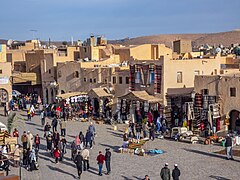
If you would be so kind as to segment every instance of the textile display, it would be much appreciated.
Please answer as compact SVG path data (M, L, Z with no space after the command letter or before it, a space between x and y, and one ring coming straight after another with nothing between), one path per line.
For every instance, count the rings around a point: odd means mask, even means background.
M135 65L130 65L130 78L129 76L130 82L130 91L134 91L135 87Z
M150 80L149 77L149 65L143 65L142 68L142 85L146 85L150 84L149 81Z
M196 93L195 98L195 107L199 107L200 109L202 106L202 98L201 94Z
M161 78L162 74L162 66L160 65L155 65L155 72L154 87L154 92L155 94L160 93L161 93L161 84L162 76Z
M155 80L155 76L154 69L155 66L152 64L150 64L149 67L149 75L150 73L149 78L149 84L154 84Z

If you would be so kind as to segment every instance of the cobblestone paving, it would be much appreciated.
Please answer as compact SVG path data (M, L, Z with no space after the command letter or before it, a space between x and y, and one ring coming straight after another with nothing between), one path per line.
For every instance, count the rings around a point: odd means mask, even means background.
M96 130L97 131L96 144L90 151L90 170L83 173L81 179L86 180L110 179L119 180L125 179L136 180L140 180L147 174L149 175L151 180L155 180L160 179L159 173L164 164L168 161L171 170L176 162L181 170L181 180L190 180L225 179L239 180L240 174L240 158L236 156L234 161L226 161L224 156L212 153L214 152L223 149L223 147L212 145L188 144L162 139L157 139L146 144L147 148L158 148L167 152L161 155L141 157L135 155L125 154L120 154L112 151L122 145L122 138L123 130L125 125L119 125L117 131L113 131L112 125L101 125L95 124ZM42 138L39 154L39 161L40 169L37 171L29 172L22 168L22 179L27 180L43 180L47 179L52 180L68 180L75 179L77 175L75 164L70 159L70 149L67 149L67 153L63 161L57 164L54 163L54 159L45 151L46 147L46 141ZM104 174L102 177L99 177L97 168L96 157L100 150L104 152L108 146L112 152L112 173L108 176ZM89 123L85 122L72 121L67 123L67 141L71 142L77 134L81 131L85 133ZM24 122L22 127L18 127L21 136L23 130L30 130L34 135L38 133L42 137L43 133L39 116L35 116L31 122ZM11 167L10 174L19 174L19 169ZM18 116L25 115L21 117L26 118L26 112L18 112ZM6 123L6 118L0 115L0 121ZM103 170L106 170L105 165ZM51 122L48 118L47 121Z

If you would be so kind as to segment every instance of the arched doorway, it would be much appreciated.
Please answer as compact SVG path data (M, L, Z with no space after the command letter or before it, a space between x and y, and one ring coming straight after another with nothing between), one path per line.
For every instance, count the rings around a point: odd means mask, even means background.
M238 110L234 110L230 111L229 115L230 117L229 124L230 122L229 126L229 130L236 131L234 130L239 130L240 128L240 121L239 117L240 113Z
M6 90L2 88L0 88L0 103L5 103L9 101L8 97L8 93L7 90Z

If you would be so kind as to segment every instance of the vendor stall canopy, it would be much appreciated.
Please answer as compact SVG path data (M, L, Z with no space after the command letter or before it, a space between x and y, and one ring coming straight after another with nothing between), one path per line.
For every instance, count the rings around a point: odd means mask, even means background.
M107 92L108 91L104 88L95 88L91 89L88 93L88 96L94 98L108 97L112 97L113 95Z
M127 99L137 101L146 101L150 103L158 103L162 102L162 99L159 98L148 94L146 91L133 91L131 92L130 92L122 96L118 97L120 99Z
M87 93L85 92L73 92L69 93L61 94L57 95L58 98L67 99L71 97L83 95L87 95Z

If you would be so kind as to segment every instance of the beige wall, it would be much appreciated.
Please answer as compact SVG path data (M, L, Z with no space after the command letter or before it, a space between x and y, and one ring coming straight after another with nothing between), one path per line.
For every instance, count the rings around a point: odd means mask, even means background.
M218 96L220 97L218 99L221 106L221 112L223 116L227 114L232 110L236 110L240 111L240 85L239 80L240 82L240 76L232 74L232 75L212 76L196 76L194 84L195 86L195 91L200 94L202 89L208 89L209 91L209 95ZM236 88L236 97L230 97L230 90L231 86Z
M178 53L179 54L190 52L192 52L192 49L191 40L177 40L173 42L173 51Z
M163 61L163 80L162 78L163 86L163 96L165 104L166 104L166 98L165 96L167 92L168 88L181 88L186 87L186 88L190 87L194 87L194 85L195 71L199 71L201 76L202 75L215 75L215 71L218 75L220 71L220 60L218 59L200 59L180 60L170 60L166 58ZM182 72L182 83L177 83L177 72Z
M12 86L11 82L12 70L11 63L7 62L0 62L0 69L2 72L0 75L0 79L4 78L5 81L8 81L6 82L0 81L3 83L0 83L0 88L1 88L5 89L8 93L8 101L10 101L12 97Z
M6 62L7 61L6 52L6 45L4 44L0 44L1 48L0 55L0 62Z

